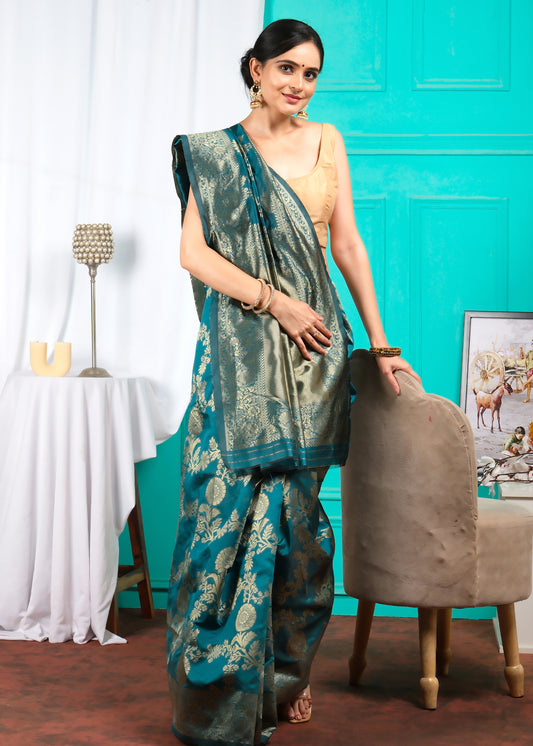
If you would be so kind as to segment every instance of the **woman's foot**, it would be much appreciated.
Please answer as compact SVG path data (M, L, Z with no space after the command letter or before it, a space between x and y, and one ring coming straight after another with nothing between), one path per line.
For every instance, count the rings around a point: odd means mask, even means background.
M288 721L295 724L307 722L310 720L312 711L312 702L309 684L305 689L301 691L298 695L285 706L285 711Z

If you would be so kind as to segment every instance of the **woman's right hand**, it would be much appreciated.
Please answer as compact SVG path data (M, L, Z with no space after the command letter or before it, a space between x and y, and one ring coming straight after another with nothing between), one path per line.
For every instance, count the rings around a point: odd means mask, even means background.
M323 318L306 303L289 297L280 291L276 291L268 310L273 315L284 330L295 343L300 351L304 359L311 360L309 349L313 350L323 355L331 345L332 334L323 323Z

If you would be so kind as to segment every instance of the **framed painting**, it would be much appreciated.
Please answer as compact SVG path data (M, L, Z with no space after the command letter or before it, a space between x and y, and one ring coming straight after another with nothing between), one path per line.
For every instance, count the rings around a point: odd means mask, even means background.
M533 498L533 313L509 312L465 311L461 387L461 405L473 428L476 447L478 481L480 485L489 486L499 485L503 494Z

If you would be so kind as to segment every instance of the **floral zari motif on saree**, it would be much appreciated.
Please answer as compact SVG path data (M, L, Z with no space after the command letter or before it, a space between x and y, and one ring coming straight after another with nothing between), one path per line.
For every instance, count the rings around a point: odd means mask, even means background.
M204 324L200 325L187 436L184 449L182 496L178 534L173 557L168 602L168 626L167 662L173 709L173 731L182 741L200 746L249 746L268 742L277 724L277 704L295 696L308 683L310 666L331 613L334 592L332 566L334 544L332 529L317 497L326 469L291 471L287 473L240 473L227 468L218 449L209 334ZM208 292L206 306L212 301Z

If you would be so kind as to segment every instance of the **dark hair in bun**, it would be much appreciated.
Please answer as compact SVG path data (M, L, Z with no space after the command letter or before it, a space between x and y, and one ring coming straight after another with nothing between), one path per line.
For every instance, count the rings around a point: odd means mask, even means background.
M260 34L253 48L249 49L241 59L241 74L247 87L251 87L253 83L249 67L250 59L255 58L263 64L270 59L277 57L297 45L310 41L316 45L320 55L320 69L322 69L324 57L323 45L319 35L311 26L301 21L290 19L281 19L269 24Z

